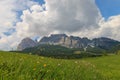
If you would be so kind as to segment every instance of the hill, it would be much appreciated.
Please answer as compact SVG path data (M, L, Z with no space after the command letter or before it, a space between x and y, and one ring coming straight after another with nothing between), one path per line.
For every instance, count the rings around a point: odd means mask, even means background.
M116 55L99 57L93 58L77 59L73 59L69 60L65 59L60 59L48 58L40 56L24 54L15 53L11 52L0 52L0 79L3 80L119 80L120 78L120 59L120 55Z
M35 47L27 48L22 51L20 51L20 52L28 54L29 53L33 54L34 55L38 55L43 56L56 58L71 59L81 58L90 57L96 57L101 56L114 54L118 54L118 53L120 50L120 45L113 46L112 48L108 49L106 49L98 47L90 47L90 46L85 49L85 50L81 48L82 49L78 48L67 48L63 46L57 45L43 44L40 45Z
M105 50L97 48L90 48L92 47L88 48L87 47L87 51L82 50L84 49L74 48L68 48L58 45L52 45L46 44L42 44L40 45L35 47L27 48L20 52L25 53L30 53L36 55L44 56L49 57L57 58L72 59L78 58L89 57L95 57L104 55Z

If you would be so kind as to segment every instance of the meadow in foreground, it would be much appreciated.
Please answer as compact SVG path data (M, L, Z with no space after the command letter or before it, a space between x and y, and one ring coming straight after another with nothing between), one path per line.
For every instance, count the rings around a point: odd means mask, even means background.
M0 52L0 80L119 80L120 78L120 59L120 55L116 55L101 57L92 58L78 59L73 59L69 60L65 59L59 59L47 58L35 55L31 55L23 54L8 52Z

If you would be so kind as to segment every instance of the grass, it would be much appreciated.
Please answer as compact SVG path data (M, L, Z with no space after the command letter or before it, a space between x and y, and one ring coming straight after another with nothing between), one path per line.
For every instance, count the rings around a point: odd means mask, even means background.
M0 80L119 80L120 78L120 55L116 55L99 57L93 58L77 59L73 59L69 60L65 59L59 59L47 58L35 55L31 55L15 53L11 52L0 52Z

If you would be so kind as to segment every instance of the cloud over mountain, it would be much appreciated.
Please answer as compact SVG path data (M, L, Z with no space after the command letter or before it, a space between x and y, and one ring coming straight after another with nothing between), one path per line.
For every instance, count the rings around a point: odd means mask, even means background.
M98 32L99 36L103 36L111 38L113 38L120 41L120 33L119 35L120 29L120 21L119 23L120 19L120 15L118 15L110 17L107 21L103 21L100 25L101 26Z
M120 40L120 34L117 32L120 32L120 25L119 20L120 22L120 15L111 17L106 21L103 19L101 14L98 8L95 3L95 0L71 0L73 1L67 0L45 0L45 4L41 5L40 5L32 0L6 0L4 1L0 1L0 7L2 11L1 10L0 17L1 17L0 24L1 29L0 30L0 49L3 49L8 50L12 47L15 48L22 38L27 37L39 36L48 35L52 33L65 33L79 36L83 37L85 36L90 38L97 37L102 37L100 36L114 38L117 40ZM15 31L15 32L8 36L7 36L4 34L3 33L9 29L14 27ZM22 11L22 14L15 12L20 12L18 11ZM3 8L2 10L2 7L5 5L8 5Z

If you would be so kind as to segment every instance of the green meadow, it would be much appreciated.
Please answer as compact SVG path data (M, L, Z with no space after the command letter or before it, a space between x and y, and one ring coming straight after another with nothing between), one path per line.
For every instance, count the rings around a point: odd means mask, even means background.
M57 59L45 57L35 55L25 54L16 53L10 52L5 52L1 51L0 54L0 80L119 80L120 78L120 55L113 55L98 57L91 58L73 59Z

